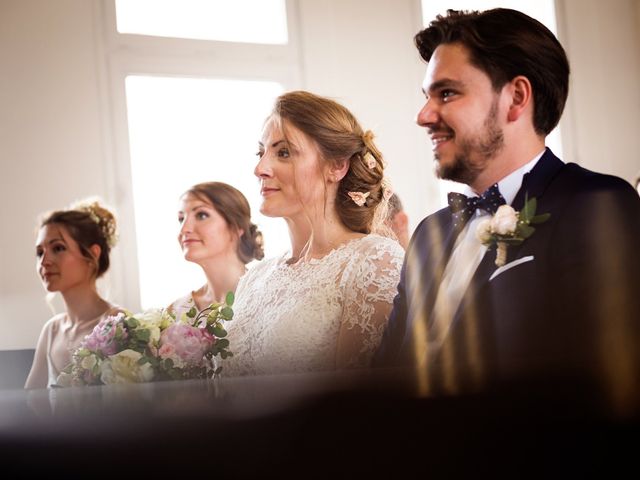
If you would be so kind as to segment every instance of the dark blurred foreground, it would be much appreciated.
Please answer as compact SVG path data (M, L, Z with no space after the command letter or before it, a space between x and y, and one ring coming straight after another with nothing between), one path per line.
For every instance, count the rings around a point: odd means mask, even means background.
M376 371L254 377L135 385L25 391L11 390L0 392L0 457L4 479L45 474L63 478L126 477L141 473L146 479L205 474L207 478L362 478L434 476L447 478L483 475L515 478L599 475L610 477L633 468L640 443L640 405L627 403L623 410L599 388L569 379L543 379L495 386L479 394L421 396L414 372L405 370Z

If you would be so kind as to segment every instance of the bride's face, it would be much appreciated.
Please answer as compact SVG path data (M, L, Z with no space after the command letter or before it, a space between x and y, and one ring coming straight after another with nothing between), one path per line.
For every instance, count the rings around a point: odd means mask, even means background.
M261 182L261 193L263 201L260 210L265 216L289 218L293 220L309 217L323 211L326 191L326 166L322 159L318 148L312 139L296 128L290 125L286 125L286 135L276 121L272 119L267 122L264 129L262 139L259 143L259 160L254 172Z
M218 212L211 203L188 193L181 198L178 214L180 229L178 235L178 240L186 260L199 264L209 259L222 256L236 255L238 236L233 233L226 221Z

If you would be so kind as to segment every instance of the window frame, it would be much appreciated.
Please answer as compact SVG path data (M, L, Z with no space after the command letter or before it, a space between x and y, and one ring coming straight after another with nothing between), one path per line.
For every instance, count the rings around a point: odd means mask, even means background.
M133 190L126 99L125 80L128 75L274 81L282 84L286 91L302 84L301 46L299 30L299 0L285 0L287 18L288 44L257 44L195 39L173 38L121 33L117 31L115 0L102 0L94 13L96 32L97 58L104 58L103 63L98 65L98 80L105 95L101 102L105 113L104 142L112 147L106 153L105 181L110 203L116 208L120 233L120 242L112 257L113 268L109 291L110 296L118 299L130 310L141 310L138 252L133 197Z

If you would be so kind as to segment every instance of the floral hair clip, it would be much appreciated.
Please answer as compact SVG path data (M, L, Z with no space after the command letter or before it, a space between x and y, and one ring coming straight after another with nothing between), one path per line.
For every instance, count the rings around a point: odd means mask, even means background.
M365 155L362 156L363 161L370 170L374 169L377 163L374 156L368 151Z
M383 193L383 197L385 201L388 201L393 194L394 193L392 188L389 182L385 179L383 179L382 184Z
M370 192L364 192L366 193L358 192L348 192L349 197L350 197L355 204L361 207L365 205L367 197L370 195Z
M92 221L100 226L101 224L100 218L98 216L94 211L88 208L84 211L88 214Z

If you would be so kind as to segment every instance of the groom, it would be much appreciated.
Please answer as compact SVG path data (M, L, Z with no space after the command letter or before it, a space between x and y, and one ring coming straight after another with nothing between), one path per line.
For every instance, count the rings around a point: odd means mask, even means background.
M416 120L424 128L432 141L438 177L467 184L466 198L450 193L450 205L421 221L410 242L388 327L373 363L377 366L414 366L422 383L432 392L452 393L482 389L498 382L559 379L595 381L613 395L636 388L640 373L640 197L628 183L616 177L595 173L557 158L545 145L545 138L559 122L568 93L569 65L564 49L550 31L537 21L515 10L498 9L468 13L449 10L416 35L415 43L423 59L428 63L423 85L426 101ZM538 216L516 234L523 241L506 244L506 259L497 266L496 241L510 236L515 226L514 212L503 207L490 232L486 222L500 205L508 204L518 213L529 199L529 215L520 214L520 220ZM486 244L478 238L479 224Z

